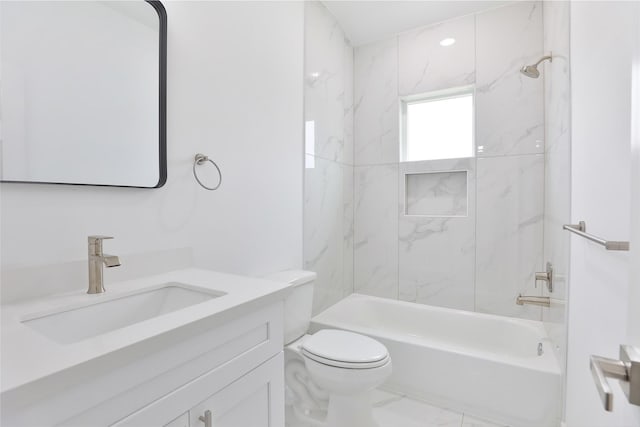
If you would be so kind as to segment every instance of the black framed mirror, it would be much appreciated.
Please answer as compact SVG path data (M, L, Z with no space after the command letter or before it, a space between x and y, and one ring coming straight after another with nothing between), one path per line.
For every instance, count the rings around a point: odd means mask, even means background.
M1 182L89 185L147 188L159 188L167 181L166 145L166 92L167 18L165 9L159 1L130 0L121 1L0 1L0 97L2 152Z

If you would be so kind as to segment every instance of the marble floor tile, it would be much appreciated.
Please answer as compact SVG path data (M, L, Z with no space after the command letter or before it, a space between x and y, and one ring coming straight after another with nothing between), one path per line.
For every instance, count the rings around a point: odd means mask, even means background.
M379 423L380 427L457 427L461 426L463 415L459 413L436 407L420 401L409 398L404 396L377 390L373 397L374 405L374 419Z
M402 399L405 397L403 394L395 393L379 389L375 389L372 393L371 400L372 400L372 404L375 408L383 406L395 401Z
M462 427L505 427L497 424L467 415L463 415Z
M506 427L501 425L450 410L431 405L422 401L410 398L402 394L376 389L372 393L373 416L379 427ZM311 424L297 421L290 408L287 406L286 421L286 427L318 427Z

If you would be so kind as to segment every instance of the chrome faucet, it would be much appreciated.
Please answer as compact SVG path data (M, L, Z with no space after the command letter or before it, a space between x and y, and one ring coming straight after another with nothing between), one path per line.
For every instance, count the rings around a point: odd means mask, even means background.
M527 304L532 305L536 305L546 307L550 307L550 297L532 296L523 296L520 293L516 299L516 304L521 306Z
M102 244L104 239L113 239L113 237L105 236L88 236L88 258L89 280L88 294L93 294L105 292L103 277L103 265L109 268L120 266L119 258L115 256L104 254Z

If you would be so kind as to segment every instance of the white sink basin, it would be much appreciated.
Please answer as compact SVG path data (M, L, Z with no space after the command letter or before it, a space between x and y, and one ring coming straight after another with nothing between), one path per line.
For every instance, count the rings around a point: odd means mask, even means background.
M102 299L79 307L72 307L54 313L34 315L29 318L22 320L23 324L54 341L63 344L69 344L99 335L197 304L225 295L225 292L196 288L179 283L172 282L131 294L116 297L109 299L109 293L96 296ZM97 298L94 294L86 298Z

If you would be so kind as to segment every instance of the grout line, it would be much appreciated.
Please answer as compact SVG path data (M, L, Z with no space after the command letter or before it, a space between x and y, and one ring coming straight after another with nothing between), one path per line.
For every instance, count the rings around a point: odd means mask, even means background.
M323 160L335 163L339 165L350 167L355 167L355 165L353 164L340 161L323 156L318 155L305 152L304 155L307 156L311 156L317 159Z
M374 402L372 405L373 408L380 408L385 406L394 402L397 402L404 399L407 396L401 394L389 393L394 395L387 398L377 402Z

